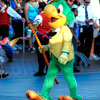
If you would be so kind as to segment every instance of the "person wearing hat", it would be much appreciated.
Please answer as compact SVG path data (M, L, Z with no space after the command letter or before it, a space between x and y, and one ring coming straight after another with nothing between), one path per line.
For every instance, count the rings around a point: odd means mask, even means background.
M49 40L47 37L43 36L40 36L46 34L44 33L48 34L51 30L51 29L48 23L49 23L50 19L46 18L43 11L45 6L46 6L46 3L44 2L40 2L39 5L39 13L40 13L36 18L35 20L39 19L38 22L39 20L39 24L37 28L38 30L38 37L42 45L44 45L48 44ZM38 45L37 41L35 41L35 45L36 51L38 57L38 61L39 67L38 72L35 73L34 76L41 76L45 75L44 70L46 66L46 72L47 70L47 65L46 64L43 56L42 53L40 53L38 49ZM46 51L45 53L47 57L48 61L50 61L49 51Z

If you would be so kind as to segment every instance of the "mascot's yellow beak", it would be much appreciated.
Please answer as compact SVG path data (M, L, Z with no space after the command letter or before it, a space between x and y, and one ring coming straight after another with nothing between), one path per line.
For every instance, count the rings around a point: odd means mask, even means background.
M61 13L58 13L58 12L55 6L51 4L47 5L44 9L44 13L47 18L51 18L51 21L49 23L50 27L54 28L55 29L60 27L64 25L65 25L67 20L65 15Z

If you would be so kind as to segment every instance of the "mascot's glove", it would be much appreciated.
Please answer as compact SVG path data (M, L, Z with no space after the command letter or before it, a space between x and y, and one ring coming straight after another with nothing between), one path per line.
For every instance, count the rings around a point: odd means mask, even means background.
M59 62L64 65L68 62L68 54L66 53L62 53L60 57L58 59Z
M39 52L42 53L41 49L45 50L43 51L45 52L49 50L49 45L42 45L40 50L40 47L38 47Z

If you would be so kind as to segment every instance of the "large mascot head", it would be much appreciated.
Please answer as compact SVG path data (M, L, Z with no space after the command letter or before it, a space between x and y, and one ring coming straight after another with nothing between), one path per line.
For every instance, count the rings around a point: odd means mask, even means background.
M61 27L61 26L66 24L67 25L71 24L73 21L75 17L74 16L73 12L72 12L70 7L66 2L65 0L54 0L52 3L47 5L44 9L44 13L47 18L51 18L51 20L49 24L50 26L51 27L55 29L56 28Z

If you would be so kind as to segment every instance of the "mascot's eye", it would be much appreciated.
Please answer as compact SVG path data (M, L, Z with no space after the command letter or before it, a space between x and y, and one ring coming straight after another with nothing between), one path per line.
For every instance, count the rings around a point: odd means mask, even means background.
M63 6L60 4L58 7L58 13L62 13L63 11Z
M60 9L58 9L58 13L60 13Z

